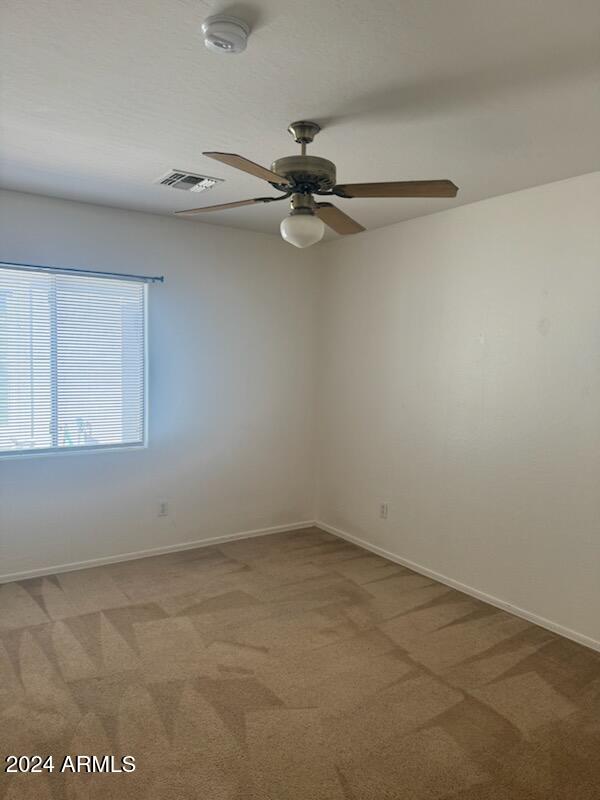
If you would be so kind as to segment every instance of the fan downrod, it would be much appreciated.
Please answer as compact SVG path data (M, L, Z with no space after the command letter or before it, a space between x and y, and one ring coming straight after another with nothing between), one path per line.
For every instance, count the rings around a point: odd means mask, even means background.
M306 146L311 143L321 128L317 123L310 121L297 121L291 123L287 129L296 142L301 145L301 154L282 158L275 160L271 168L276 174L284 176L288 181L287 187L271 182L273 186L281 191L289 191L290 187L293 192L303 194L325 193L329 195L336 182L336 174L335 165L327 159L306 155Z

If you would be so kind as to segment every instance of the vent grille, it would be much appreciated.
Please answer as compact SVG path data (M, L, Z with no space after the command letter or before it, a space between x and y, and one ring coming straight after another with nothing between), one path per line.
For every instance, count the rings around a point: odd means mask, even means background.
M223 182L223 179L216 178L192 173L179 170L172 170L155 181L158 184L186 191L202 192L212 188L220 182Z

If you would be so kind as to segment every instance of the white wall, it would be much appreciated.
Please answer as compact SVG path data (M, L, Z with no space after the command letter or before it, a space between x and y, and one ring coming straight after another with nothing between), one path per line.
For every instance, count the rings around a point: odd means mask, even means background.
M600 642L600 172L463 207L323 245L320 249L327 280L322 301L323 319L320 376L320 520L427 568ZM378 502L390 501L389 520L378 520Z
M0 195L0 260L77 266L166 276L165 285L150 287L150 444L149 449L0 460L0 576L205 538L313 519L313 470L315 318L316 271L312 259L274 237L193 222L3 191ZM171 512L165 519L156 516L158 500L168 500Z
M600 642L600 173L517 193L299 251L272 237L191 222L12 193L0 193L0 259L65 264L166 275L166 284L150 288L152 406L149 450L0 460L0 575L310 519L314 518L314 463L319 463L318 519L417 564ZM158 500L170 502L170 517L156 517ZM390 502L389 520L377 519L379 501ZM315 425L315 398L319 396L319 425Z

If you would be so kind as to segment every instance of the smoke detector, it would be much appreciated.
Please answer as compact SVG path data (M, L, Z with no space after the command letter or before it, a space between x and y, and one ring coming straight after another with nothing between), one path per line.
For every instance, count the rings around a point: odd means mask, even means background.
M224 179L215 178L192 173L180 170L171 170L163 176L157 179L155 183L186 191L201 192L212 188Z
M202 29L206 47L216 52L227 54L239 54L245 50L250 29L246 22L236 17L221 14L208 17L202 24Z

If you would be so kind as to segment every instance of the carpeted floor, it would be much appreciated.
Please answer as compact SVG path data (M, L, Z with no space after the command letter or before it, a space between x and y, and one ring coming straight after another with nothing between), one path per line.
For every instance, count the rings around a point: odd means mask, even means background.
M476 800L598 800L600 796L600 655L315 529L309 529L0 586L0 754L53 755L55 767L53 774L1 774L0 796L8 800ZM64 774L58 770L65 754L135 756L137 769L131 774Z

